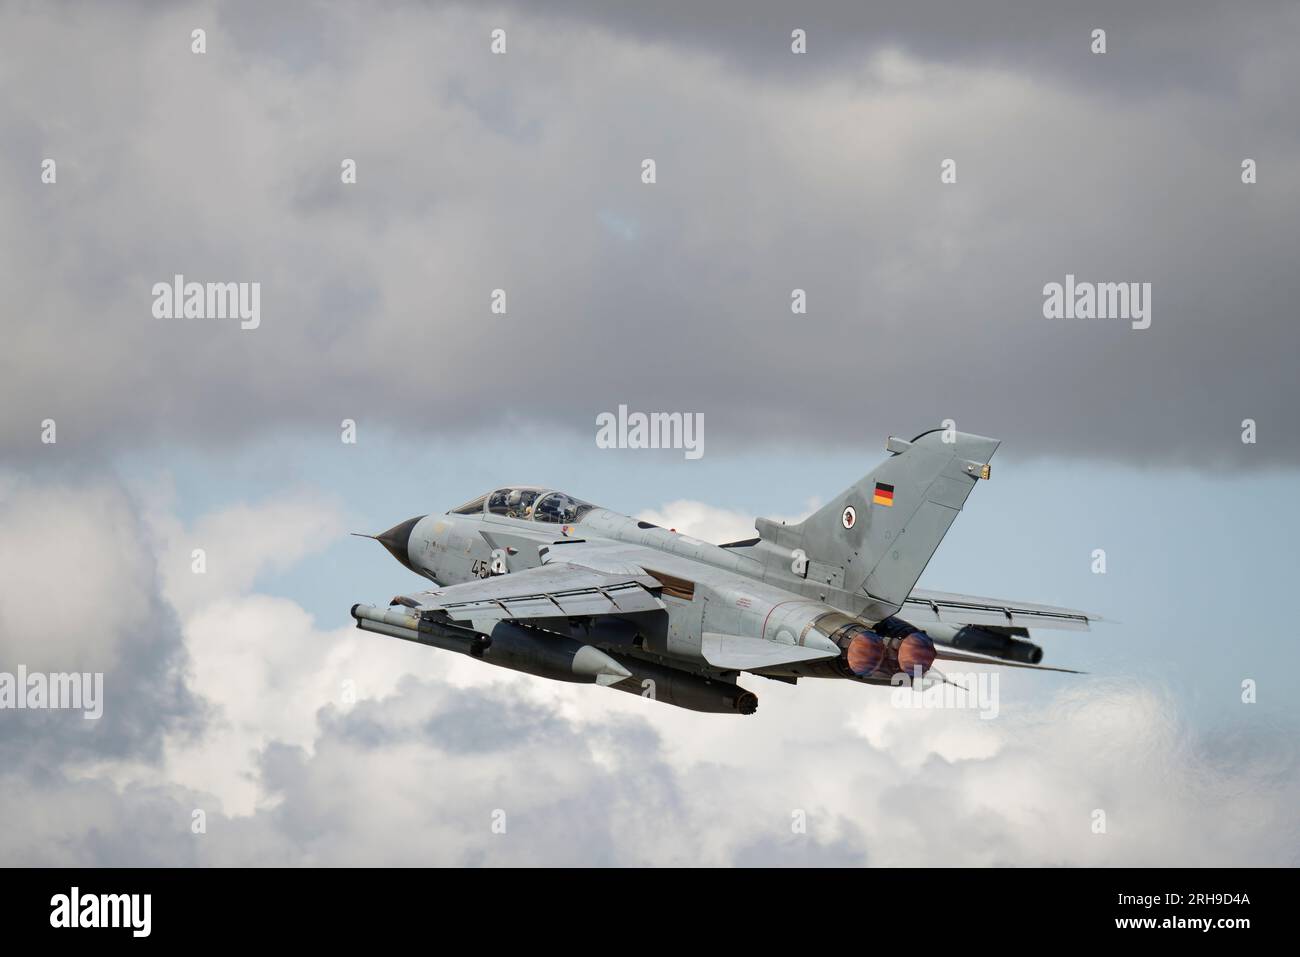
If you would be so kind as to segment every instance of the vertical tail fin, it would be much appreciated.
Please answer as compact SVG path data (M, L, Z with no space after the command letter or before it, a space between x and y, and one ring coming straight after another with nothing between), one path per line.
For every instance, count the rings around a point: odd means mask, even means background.
M779 528L782 544L803 549L812 566L837 579L842 569L844 588L871 597L886 615L892 613L908 596L978 480L989 476L988 464L1000 441L962 432L932 430L908 442L891 437L886 445L891 456L873 471L798 525ZM759 520L760 535L773 528L766 520Z

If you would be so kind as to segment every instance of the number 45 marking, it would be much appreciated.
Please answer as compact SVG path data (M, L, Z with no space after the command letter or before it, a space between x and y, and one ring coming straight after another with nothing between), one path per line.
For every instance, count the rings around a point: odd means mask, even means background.
M492 576L506 574L509 570L506 563L506 552L501 549L494 549L489 559L476 559L471 565L471 573L482 579Z

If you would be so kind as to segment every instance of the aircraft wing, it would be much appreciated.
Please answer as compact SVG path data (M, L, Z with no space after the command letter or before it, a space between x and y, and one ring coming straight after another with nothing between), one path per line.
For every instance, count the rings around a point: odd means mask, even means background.
M1038 629L1089 630L1090 622L1103 620L1100 616L1077 610L1045 605L950 593L914 589L897 614L900 618L917 625L936 623L959 625L975 625L1005 629Z
M517 620L626 614L664 609L663 602L651 591L662 589L661 583L633 565L616 572L603 571L570 562L554 561L537 567L460 584L396 597L393 603L405 605L423 616L445 617L456 621Z

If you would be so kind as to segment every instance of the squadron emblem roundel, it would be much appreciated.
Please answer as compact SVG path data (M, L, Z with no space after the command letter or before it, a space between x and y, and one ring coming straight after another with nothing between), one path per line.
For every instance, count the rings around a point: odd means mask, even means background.
M856 512L853 506L845 506L842 516L842 524L845 529L851 529L854 525L856 521Z

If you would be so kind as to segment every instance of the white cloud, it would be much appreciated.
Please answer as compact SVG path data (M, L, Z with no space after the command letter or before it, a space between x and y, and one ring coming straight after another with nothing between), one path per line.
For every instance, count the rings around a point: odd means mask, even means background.
M108 482L79 487L10 478L0 503L0 646L7 671L21 663L31 670L112 671L130 657L128 651L156 614L154 558L146 542L139 539L133 505L121 489Z
M978 718L970 713L890 714L885 692L811 682L784 695L764 692L764 706L753 719L698 716L599 688L570 688L581 716L566 721L556 709L501 689L458 690L436 682L404 684L396 695L329 718L311 754L279 754L266 772L277 788L280 809L306 837L297 851L320 863L519 863L722 864L787 859L885 865L1288 863L1294 853L1294 777L1278 787L1267 755L1245 768L1220 765L1181 728L1182 743L1171 748L1167 730L1180 728L1168 701L1140 688L1084 688L1038 712L978 725L993 745L964 757L943 758L944 736L963 735ZM852 727L874 721L894 725L889 749L877 749ZM1103 743L1093 729L1097 715L1126 722L1125 737ZM795 810L807 814L808 835L791 833ZM491 833L491 815L506 811L507 834ZM1093 812L1107 811L1107 833L1093 834Z
M287 570L303 558L337 539L344 532L342 509L314 492L303 490L254 504L239 503L202 516L190 527L184 526L171 511L156 508L149 516L153 533L161 542L160 570L167 599L182 613L198 612L207 602L246 593L261 573ZM195 550L202 550L203 573L195 573Z

